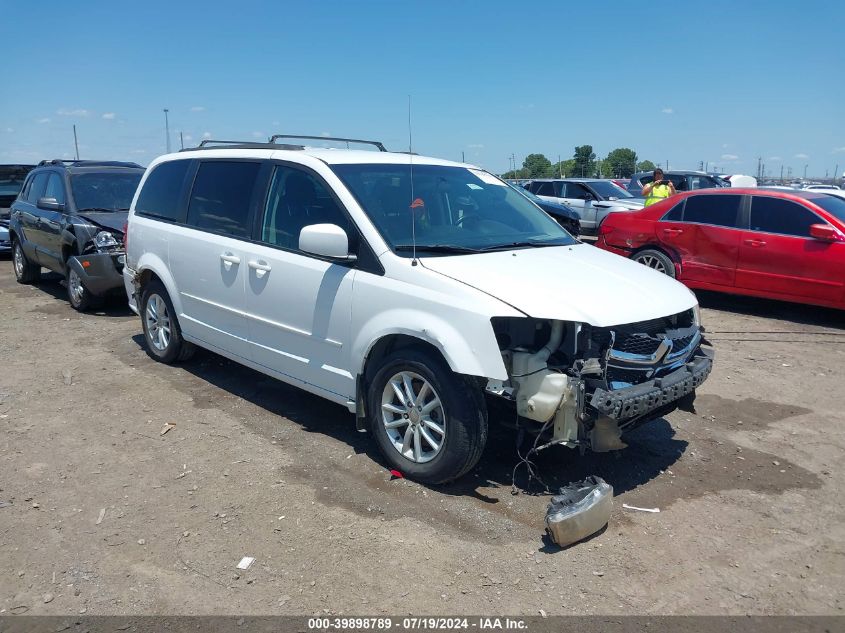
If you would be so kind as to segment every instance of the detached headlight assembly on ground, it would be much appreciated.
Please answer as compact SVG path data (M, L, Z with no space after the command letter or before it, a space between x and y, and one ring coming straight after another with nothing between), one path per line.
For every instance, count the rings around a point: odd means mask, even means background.
M94 241L96 246L99 250L103 250L113 248L119 246L120 243L111 232L105 231L101 231L97 233Z

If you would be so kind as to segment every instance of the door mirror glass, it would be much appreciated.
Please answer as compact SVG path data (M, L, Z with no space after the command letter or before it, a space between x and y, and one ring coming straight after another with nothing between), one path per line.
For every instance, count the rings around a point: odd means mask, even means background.
M304 252L332 259L347 260L354 259L354 256L349 254L349 245L347 233L340 227L334 224L315 224L303 227L299 236L299 249Z
M37 207L41 209L57 211L63 211L65 205L59 202L54 198L42 197L37 200Z
M809 227L810 236L816 239L829 242L841 241L845 241L841 235L836 230L833 226L826 224L814 224Z

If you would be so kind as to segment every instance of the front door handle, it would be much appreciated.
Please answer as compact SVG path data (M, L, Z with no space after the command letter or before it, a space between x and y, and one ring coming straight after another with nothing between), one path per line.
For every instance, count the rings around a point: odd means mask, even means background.
M256 277L260 279L267 273L271 271L271 266L265 262L261 262L256 260L250 260L248 264L250 268L256 271Z
M224 269L227 271L231 269L233 265L238 265L240 262L240 257L236 256L231 253L225 253L220 255L220 258L223 262Z
M753 247L762 247L766 245L766 241L757 239L747 239L742 242L746 245Z
M663 230L664 234L671 236L675 236L679 235L683 233L683 229L664 228Z

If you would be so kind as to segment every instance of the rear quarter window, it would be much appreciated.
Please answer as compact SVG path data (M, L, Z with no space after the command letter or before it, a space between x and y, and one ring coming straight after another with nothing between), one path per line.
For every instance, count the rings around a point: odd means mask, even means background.
M250 221L250 203L261 163L240 161L211 161L201 163L194 183L189 204L187 222L190 226L209 231L244 238L249 237L251 232Z
M138 213L157 218L175 221L182 220L181 197L184 183L191 160L177 160L162 163L155 167L147 178L139 195L135 208Z

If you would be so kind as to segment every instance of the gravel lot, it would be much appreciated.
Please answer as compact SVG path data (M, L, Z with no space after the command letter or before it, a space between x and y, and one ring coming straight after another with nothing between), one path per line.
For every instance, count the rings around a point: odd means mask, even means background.
M511 471L515 463L514 432L495 426L480 468L453 486L429 487L390 477L366 434L355 433L353 417L345 410L204 351L183 366L169 367L152 362L143 351L139 319L117 301L98 314L80 315L67 305L64 289L54 276L33 287L16 285L8 258L0 267L0 612L21 614L307 614L328 612L350 614L601 614L840 614L845 604L845 514L839 495L845 489L842 369L845 358L845 320L839 312L772 302L702 294L703 319L718 354L714 373L699 392L696 414L677 412L631 433L625 452L582 456L563 448L545 451L539 461L544 477L558 485L593 473L613 484L617 496L609 528L591 540L562 551L542 541L546 496L511 493ZM661 508L658 514L628 511L621 504ZM235 569L243 555L257 559L248 572Z

